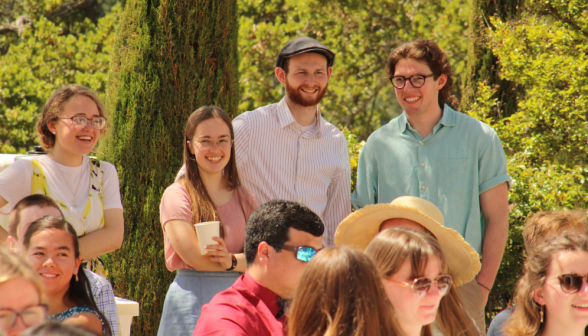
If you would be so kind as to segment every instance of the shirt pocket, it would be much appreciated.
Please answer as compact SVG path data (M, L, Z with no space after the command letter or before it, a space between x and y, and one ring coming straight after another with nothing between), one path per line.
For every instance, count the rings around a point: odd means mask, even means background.
M467 192L468 186L468 180L470 179L469 172L472 168L470 163L470 159L437 159L436 177L439 187L439 192L442 194L463 194Z

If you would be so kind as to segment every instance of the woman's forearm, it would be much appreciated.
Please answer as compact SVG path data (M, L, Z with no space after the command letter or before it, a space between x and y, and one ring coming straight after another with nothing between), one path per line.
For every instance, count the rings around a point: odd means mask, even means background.
M89 233L79 239L80 253L82 260L86 260L94 258L115 250L121 247L124 235L124 228L123 209L108 209L104 211L104 218L105 224L104 228Z

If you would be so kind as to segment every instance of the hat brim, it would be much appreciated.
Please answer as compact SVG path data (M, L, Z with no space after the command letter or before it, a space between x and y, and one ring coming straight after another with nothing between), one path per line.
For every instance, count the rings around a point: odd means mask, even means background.
M284 60L292 57L298 55L311 52L315 53L319 53L325 56L327 60L327 66L332 67L334 63L335 54L332 52L323 48L315 46L303 49L290 53L286 54L280 54L276 66L279 67L283 67Z
M405 218L419 223L433 234L439 242L455 285L460 286L471 281L477 275L481 268L479 256L473 247L466 242L458 232L450 228L445 227L425 214L411 207L388 204L376 204L367 206L352 213L338 225L335 235L335 245L347 245L364 251L372 239L378 234L381 223L386 220L393 218Z

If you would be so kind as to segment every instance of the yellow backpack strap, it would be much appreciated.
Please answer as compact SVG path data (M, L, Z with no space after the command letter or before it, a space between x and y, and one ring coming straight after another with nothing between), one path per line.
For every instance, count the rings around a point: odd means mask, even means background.
M31 194L41 194L49 196L49 192L48 191L46 178L44 174L43 170L40 164L37 160L31 159L32 167L33 165L32 187Z

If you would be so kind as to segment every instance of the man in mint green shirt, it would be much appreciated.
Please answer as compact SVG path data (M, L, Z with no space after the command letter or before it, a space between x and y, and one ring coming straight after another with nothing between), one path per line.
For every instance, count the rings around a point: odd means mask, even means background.
M360 154L357 177L356 190L352 196L352 204L357 209L369 204L388 203L400 196L417 196L434 203L442 212L447 226L459 232L482 256L482 268L476 281L462 291L470 291L467 295L460 294L466 306L476 300L480 303L472 314L485 333L483 310L500 264L508 233L508 190L511 180L507 173L505 155L500 141L494 130L487 125L464 114L455 111L445 104L450 94L453 81L451 70L445 54L434 41L414 40L393 50L387 61L388 75L395 89L396 98L404 111L402 115L382 127L370 136Z

